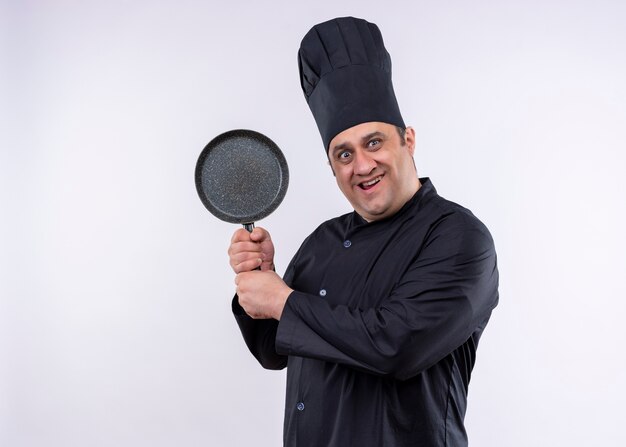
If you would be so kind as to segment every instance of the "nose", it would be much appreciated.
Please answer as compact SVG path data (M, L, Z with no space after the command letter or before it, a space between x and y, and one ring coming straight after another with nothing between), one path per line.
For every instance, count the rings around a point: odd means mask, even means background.
M353 165L354 174L359 175L365 176L369 174L374 170L376 166L376 162L367 152L363 151L355 151L355 159Z

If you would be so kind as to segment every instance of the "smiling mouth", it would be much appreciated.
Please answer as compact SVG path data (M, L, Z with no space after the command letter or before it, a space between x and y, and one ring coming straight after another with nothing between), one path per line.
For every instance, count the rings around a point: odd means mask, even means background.
M380 182L383 176L381 175L371 180L358 184L358 185L361 189L366 190L373 188L374 186Z

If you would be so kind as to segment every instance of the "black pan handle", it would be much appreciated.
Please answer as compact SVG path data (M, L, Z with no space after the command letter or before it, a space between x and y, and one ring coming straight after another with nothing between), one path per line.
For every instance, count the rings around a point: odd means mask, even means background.
M255 227L253 222L251 223L246 223L242 224L245 229L249 232L251 233ZM253 270L262 270L260 269L262 268L258 267Z

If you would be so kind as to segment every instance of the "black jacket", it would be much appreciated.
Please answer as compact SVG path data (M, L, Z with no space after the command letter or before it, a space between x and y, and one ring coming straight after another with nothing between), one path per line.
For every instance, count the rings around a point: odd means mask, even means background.
M469 382L479 339L498 300L498 274L493 240L486 227L468 210L439 196L429 178L424 178L417 193L398 213L387 219L368 223L355 212L325 222L306 239L288 267L283 280L295 290L289 297L280 320L254 320L245 315L234 298L233 311L249 349L265 368L281 369L288 365L284 437L284 444L289 447L354 446L466 446L467 438L463 423Z

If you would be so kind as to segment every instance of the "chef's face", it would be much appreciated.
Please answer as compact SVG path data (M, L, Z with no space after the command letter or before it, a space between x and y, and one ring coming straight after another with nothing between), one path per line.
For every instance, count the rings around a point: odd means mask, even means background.
M420 186L413 160L415 142L414 129L407 127L404 141L394 125L378 122L366 122L345 130L334 137L329 146L329 161L339 188L358 214L368 221L380 220L394 214L413 196Z

